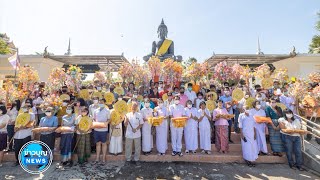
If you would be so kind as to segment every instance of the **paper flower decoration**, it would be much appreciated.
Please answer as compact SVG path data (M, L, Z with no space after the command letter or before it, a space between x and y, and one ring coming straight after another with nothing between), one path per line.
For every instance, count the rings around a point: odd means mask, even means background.
M150 73L151 73L152 77L159 76L162 74L161 63L159 58L155 56L152 56L148 61L148 65Z
M283 83L288 81L289 80L288 71L286 68L279 68L281 69L276 69L273 74L272 77L272 78L276 79L280 82Z
M320 72L312 72L314 73L310 73L308 76L311 82L318 83L320 83Z
M206 75L208 70L206 66L206 63L202 64L194 62L189 66L187 67L185 73L185 77L189 79L189 80L198 81L204 76Z
M255 68L254 76L261 79L268 78L270 77L271 73L270 67L267 64L263 64L259 66L260 67Z
M118 72L122 78L123 80L123 81L127 82L131 82L133 79L134 74L133 73L133 68L131 64L127 63L123 63L121 67L120 67Z
M5 89L0 88L0 102L2 100L6 100L6 95L7 93Z
M49 76L48 80L47 85L49 88L51 92L60 90L65 84L66 79L67 75L64 69L62 68L57 67L53 69L52 70Z
M213 78L214 78L220 83L227 82L232 83L234 79L233 71L232 67L228 65L226 61L223 61L219 63L214 67L214 71Z
M181 80L183 71L183 67L182 67L181 63L177 62L170 58L165 60L164 59L163 66L163 77L164 81L170 84L171 83L179 82Z
M19 69L17 77L18 77L18 81L22 83L22 89L25 91L33 91L34 89L34 83L39 81L39 77L38 73L33 67L29 66L24 66Z
M299 79L294 83L292 88L290 88L290 95L296 98L297 99L302 100L304 96L308 90L308 88L307 90L308 85L306 81L301 79Z
M52 106L56 107L61 106L62 102L61 98L57 95L55 94L51 94L51 95L44 98L44 103L46 103L50 105L51 106Z
M70 65L67 71L66 85L71 91L78 92L80 91L81 81L81 77L82 71L78 66Z
M138 63L134 63L133 66L133 75L135 84L146 83L148 83L149 82L151 78L151 74L150 71L149 71L138 64ZM161 66L160 64L159 62L159 66Z
M111 125L115 126L121 123L121 114L115 110L112 110L110 116L110 121Z
M106 81L106 74L105 73L100 71L96 71L94 75L94 76L93 80L96 81L97 79L100 83L104 84Z
M122 101L118 101L118 102L114 104L114 109L122 115L126 115L124 114L128 113L128 107L125 101L121 100Z

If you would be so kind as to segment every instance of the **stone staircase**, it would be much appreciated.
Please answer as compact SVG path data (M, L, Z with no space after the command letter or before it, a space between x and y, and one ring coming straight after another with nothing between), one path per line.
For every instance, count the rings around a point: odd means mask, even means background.
M184 157L175 156L171 156L172 149L170 143L168 143L168 149L165 156L161 156L157 155L155 145L153 149L153 153L147 156L141 154L141 161L150 162L191 162L214 163L244 163L242 156L241 146L240 139L240 135L233 132L231 138L234 142L234 144L229 144L229 153L223 154L217 152L214 144L212 144L212 152L210 155L206 154L201 154L199 149L195 155L191 153L187 154L184 153ZM259 156L257 163L286 163L287 161L285 155L281 157L269 155L267 156ZM107 161L125 161L125 157L124 152L121 154L116 156L111 154L107 154ZM4 161L10 161L15 162L14 152L9 153L5 153ZM60 152L54 152L54 161L60 162ZM96 154L92 154L89 161L95 161ZM76 154L72 156L74 160L77 161L77 157ZM268 151L271 152L270 144L268 144ZM185 145L182 146L183 153L185 149Z

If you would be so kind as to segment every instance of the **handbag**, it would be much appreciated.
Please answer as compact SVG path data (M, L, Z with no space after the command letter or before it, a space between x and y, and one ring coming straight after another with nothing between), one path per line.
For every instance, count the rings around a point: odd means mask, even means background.
M120 128L115 128L112 130L112 134L111 135L115 137L120 137L122 134L122 132Z

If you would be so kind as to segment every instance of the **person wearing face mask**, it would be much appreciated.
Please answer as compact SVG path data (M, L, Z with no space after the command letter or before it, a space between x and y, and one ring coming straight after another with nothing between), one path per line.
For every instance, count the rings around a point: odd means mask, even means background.
M14 137L14 148L16 161L15 166L18 166L19 164L18 155L23 145L30 141L31 141L32 129L33 124L36 124L35 123L35 114L29 111L29 110L31 107L25 104L20 108L21 113L25 113L30 115L30 122L33 123L29 128L29 126L17 128L16 126L14 129L15 132Z
M200 103L205 101L203 97L203 93L202 92L198 92L197 94L197 98L195 99L194 104L196 108L196 109L200 109Z
M134 102L133 101L131 109L131 112L127 113L125 117L124 124L126 128L126 132L125 137L126 137L125 142L125 157L127 162L129 162L133 159L131 159L132 155L132 144L134 143L135 150L134 157L134 162L136 163L140 160L141 146L141 130L140 130L144 124L143 116L138 112L138 104Z
M255 127L257 144L257 148L259 155L267 155L268 151L267 149L266 136L266 127L267 129L266 123L255 123ZM265 112L261 107L260 101L257 100L253 102L252 107L253 107L250 111L250 115L251 115L253 119L253 116L267 117Z
M276 80L273 82L273 86L270 90L269 88L269 92L268 90L270 96L276 95L279 91L281 94L280 85L280 84L278 80Z
M281 130L285 129L296 130L300 130L301 128L301 123L299 119L295 119L293 115L293 113L290 109L286 109L283 113L285 114L285 118L280 118L279 120L281 131L280 131L283 136L282 139L286 148L286 154L289 165L290 168L295 169L297 168L298 170L303 171L302 164L303 166L303 161L301 143L301 138L299 133L285 133ZM294 160L293 158L293 153L295 156Z
M141 109L141 113L143 117L144 123L142 129L142 150L144 154L144 155L148 155L152 152L153 144L153 136L151 132L151 127L152 127L150 123L148 122L148 118L153 116L152 115L153 109L150 108L150 100L148 99L147 98L144 102L144 108Z
M192 85L193 87L192 83L188 83L188 85L187 89L184 93L188 98L188 100L191 100L192 104L194 102L197 97L196 93L192 90Z
M211 129L210 127L211 115L209 111L206 107L206 103L204 101L200 103L200 109L198 110L199 120L199 125L200 143L200 149L202 150L201 152L202 154L206 153L207 154L211 154Z
M85 100L82 98L77 98L77 99L74 105L74 109L76 117L77 117L82 114L81 113L81 112L86 106Z
M52 151L54 149L55 141L55 130L58 126L58 118L53 114L54 110L52 107L48 107L45 111L45 117L41 118L39 125L39 127L47 127L51 128L49 130L45 132L41 132L40 137L40 141L41 141L47 144Z
M8 110L7 114L9 115L10 119L7 126L8 138L8 139L10 143L8 146L9 147L8 151L13 151L13 143L15 142L11 141L12 137L13 139L14 133L15 122L18 115L18 113L20 109L20 100L15 100L14 104L13 102L11 108L9 109Z
M171 142L173 153L172 151L172 156L174 156L179 155L180 157L183 156L183 153L181 152L182 148L182 144L183 128L177 128L173 126L173 124L172 119L170 125L171 138ZM185 113L184 107L180 104L180 98L179 96L175 96L174 99L174 104L169 106L169 112L170 118L173 118L186 116Z
M285 106L292 111L294 112L292 113L296 113L295 98L291 96L289 96L289 93L287 89L285 88L283 88L283 94L279 97L280 101L280 103L285 104L283 105L287 105Z
M188 118L186 125L184 128L184 137L185 139L186 149L185 153L188 154L190 150L193 154L195 154L197 149L198 149L198 121L199 117L197 109L192 107L192 103L189 99L187 102L187 105L185 109L185 115L190 118Z
M69 102L68 100L63 100L62 105L59 109L56 115L57 115L58 121L58 127L60 127L62 123L62 117L67 114L66 112L67 106ZM57 146L56 144L55 150L58 151L59 151L59 147L61 138L61 133L55 133L56 139L56 141L55 139Z
M7 113L7 109L5 105L1 103L0 104L0 167L2 167L2 162L4 155L4 151L7 147L7 126L10 119L9 115L5 114Z
M100 108L99 105L99 98L97 97L93 97L93 105L92 103L89 107L89 116L92 117L94 116L94 112L98 109Z
M169 112L167 108L164 105L164 103L162 99L159 99L158 101L158 105L155 109L156 114L159 116L163 116L164 118L162 122L159 126L156 127L156 145L158 153L158 155L165 155L167 149L168 143L167 145L168 127L168 122L167 120L169 116Z
M180 89L180 95L179 93L180 99L180 104L184 107L186 107L186 102L188 101L188 97L185 93L185 90L182 86Z
M102 162L105 162L106 160L107 146L106 142L107 142L108 127L104 128L95 128L93 132L94 134L94 138L96 145L96 151L97 155L96 158L96 162L99 162L100 154L101 150L102 152ZM101 99L99 102L99 108L94 111L93 116L93 120L96 122L102 122L108 124L110 119L110 111L105 106L106 101L105 99Z
M167 108L169 108L170 105L174 104L173 92L172 94L172 92L168 92L167 95L168 95L168 99L164 101L164 106Z
M86 117L85 118L89 117L89 109L85 107L80 111L80 115L77 117L76 118L75 124L76 126L77 140L76 138L77 144L76 149L77 147L77 152L78 160L79 164L84 164L82 163L87 162L91 155L91 146L92 148L90 134L92 132L91 129L85 132L79 129L79 123L82 117Z
M283 143L281 139L280 127L279 124L278 119L284 116L283 115L281 108L277 106L277 102L275 98L273 98L275 97L271 98L270 106L267 107L265 111L266 111L266 116L271 118L272 119L272 123L267 125L269 133L271 149L273 151L273 155L276 156L282 157L282 156L281 152L285 152L284 144Z
M75 132L61 132L60 151L61 155L61 159L62 165L67 166L65 165L72 166L72 147L73 133ZM74 108L72 105L68 105L66 109L66 115L63 116L61 126L67 127L71 127L71 129L75 130L75 119Z
M146 101L149 101L150 105L149 107L152 109L156 108L155 107L155 105L153 101L150 101L150 100L147 94L144 94L143 98L144 96L143 102L140 103L140 110L141 110L146 106L144 105Z
M219 153L224 153L228 152L229 147L228 142L228 127L229 125L228 120L217 116L220 115L229 114L227 110L224 108L223 107L223 102L222 100L218 100L218 106L213 112L213 119L215 122L215 135L216 139L215 140L215 144L216 148Z
M267 106L265 101L263 100L262 93L257 93L256 96L256 100L259 101L260 106L261 104L261 109L265 110L266 106Z
M227 119L228 121L229 126L228 127L228 137L229 143L233 143L231 144L235 143L231 140L231 134L232 128L231 130L234 118L230 118L232 119ZM234 114L233 110L232 103L231 101L227 102L225 104L225 109L227 110L228 114Z
M254 167L255 165L254 161L258 159L258 154L256 136L256 130L255 125L256 123L252 115L250 112L249 108L245 107L244 106L244 111L239 116L239 126L241 134L241 139L242 151L243 157L249 167Z
M224 95L220 96L219 101L220 99L223 103L223 107L226 107L226 102L231 102L232 101L232 97L230 96L231 92L230 94L230 89L229 88L225 88L224 91Z

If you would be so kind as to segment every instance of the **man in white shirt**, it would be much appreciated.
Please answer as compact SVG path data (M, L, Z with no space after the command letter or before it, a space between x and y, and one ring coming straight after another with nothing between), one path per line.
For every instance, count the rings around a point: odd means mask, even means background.
M106 140L107 142L108 125L110 118L110 111L105 106L106 101L105 99L101 99L99 102L99 108L95 110L93 114L93 118L95 122L102 122L107 124L106 128L95 128L94 131L94 138L96 145L96 152L97 156L96 157L96 162L100 161L99 160L101 150L102 148L103 159L102 157L102 162L105 162L106 160L107 145Z
M132 145L134 142L135 151L134 158L134 162L135 162L139 161L140 157L141 145L141 129L144 123L142 115L138 112L138 105L136 102L132 102L131 112L127 114L125 118L124 125L126 126L126 130L125 153L126 161L129 162L131 161L132 153Z
M192 90L192 83L188 83L188 87L184 94L188 97L188 100L191 100L193 103L194 101L197 97L196 93L193 91Z
M178 155L180 156L184 156L183 155L181 151L182 147L182 142L183 128L177 128L173 126L173 122L171 121L170 125L171 133L172 151L173 149L172 156ZM174 100L174 104L169 106L169 112L170 118L173 118L185 116L185 112L184 108L180 103L180 98L179 96L175 96Z

